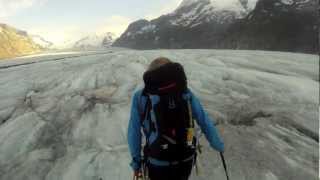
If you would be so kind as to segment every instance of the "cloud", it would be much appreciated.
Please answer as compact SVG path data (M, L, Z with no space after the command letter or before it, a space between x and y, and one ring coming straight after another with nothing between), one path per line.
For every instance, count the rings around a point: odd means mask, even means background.
M134 20L128 17L115 15L112 16L111 16L98 25L96 33L100 34L108 32L110 32L114 33L117 37L121 35L126 29L131 22Z
M20 11L24 9L26 9L36 5L40 5L44 4L47 0L0 0L0 18L3 18L8 17L14 15Z
M150 14L147 14L144 18L148 20L150 20L160 17L162 15L164 15L172 12L180 5L183 0L172 0L168 3L163 3L165 4L156 11Z

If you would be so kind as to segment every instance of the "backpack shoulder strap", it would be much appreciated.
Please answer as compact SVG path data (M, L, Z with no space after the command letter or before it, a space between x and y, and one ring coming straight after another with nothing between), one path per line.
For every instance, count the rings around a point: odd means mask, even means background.
M187 99L188 110L189 116L189 127L190 127L194 128L195 124L194 125L194 120L192 114L192 108L191 104L190 99Z
M192 111L191 96L189 88L188 90L184 92L183 97L186 102L187 102L188 112L189 118L189 122L188 122L190 127L194 127L195 125Z
M141 124L142 124L144 120L145 120L148 115L149 112L151 108L151 102L150 98L145 92L145 90L143 90L139 98L139 110L141 117ZM146 102L143 108L142 106L142 97L143 97L147 98Z

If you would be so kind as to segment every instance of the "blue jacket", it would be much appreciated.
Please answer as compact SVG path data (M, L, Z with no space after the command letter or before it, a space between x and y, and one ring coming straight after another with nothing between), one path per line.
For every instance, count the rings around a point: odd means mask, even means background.
M132 158L131 166L134 170L138 170L141 165L141 154L142 132L142 126L149 127L148 125L145 125L145 123L150 123L147 121L141 121L141 107L145 107L146 100L146 96L142 96L142 90L137 90L134 94L132 101L131 112L130 120L129 121L127 138L128 140L129 148ZM206 138L209 142L212 148L213 148L220 152L224 151L224 144L220 138L214 125L212 120L205 111L199 101L189 89L185 95L185 96L191 99L191 103L192 111L192 115L195 120L200 127ZM156 98L151 96L152 104ZM140 123L143 122L143 124Z

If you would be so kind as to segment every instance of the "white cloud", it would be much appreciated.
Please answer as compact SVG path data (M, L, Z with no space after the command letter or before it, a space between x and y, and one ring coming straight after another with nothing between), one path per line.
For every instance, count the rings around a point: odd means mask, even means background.
M8 17L14 15L18 12L24 9L30 8L31 7L35 5L40 5L44 4L47 0L0 0L0 18Z
M148 20L150 20L160 17L162 15L164 15L172 12L180 5L183 0L171 0L170 3L167 3L165 4L156 11L152 13L145 16L144 18Z

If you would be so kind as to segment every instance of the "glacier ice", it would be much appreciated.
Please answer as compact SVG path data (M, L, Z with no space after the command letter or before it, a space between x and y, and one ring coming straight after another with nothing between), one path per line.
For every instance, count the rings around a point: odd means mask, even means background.
M130 160L126 140L126 135L131 96L135 90L143 87L142 76L150 61L160 56L165 56L184 65L188 78L190 87L200 99L205 108L218 124L218 129L224 129L222 136L226 145L225 157L229 167L231 179L240 180L260 179L265 180L283 180L318 179L319 145L318 140L319 90L319 59L314 55L278 52L215 50L158 50L146 51L124 50L111 50L109 51L50 54L0 61L0 180L13 180L121 180L130 179L132 174L129 164ZM198 177L193 173L191 180L224 179L225 177L222 165L217 153L210 149L205 139L200 139L205 149L200 157L201 173Z

